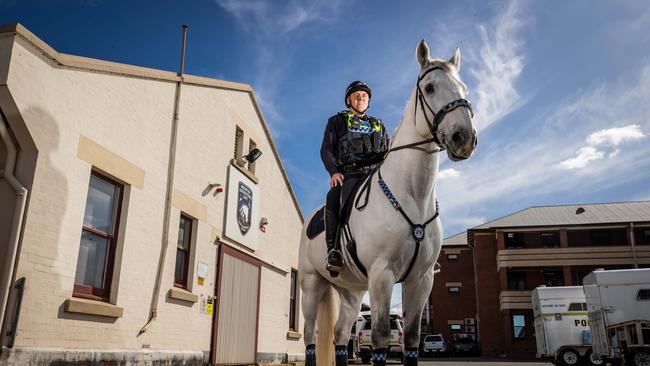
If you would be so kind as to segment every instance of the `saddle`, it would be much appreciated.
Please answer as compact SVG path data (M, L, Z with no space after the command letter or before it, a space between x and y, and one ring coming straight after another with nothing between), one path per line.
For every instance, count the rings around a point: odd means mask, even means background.
M339 214L338 236L338 240L342 240L342 237L345 237L345 246L358 269L367 277L367 271L359 259L356 250L356 243L349 230L348 223L355 202L354 198L362 187L367 184L363 184L368 181L374 173L374 169L367 173L354 178L350 177L346 178L341 190L341 202ZM325 231L325 227L324 216L325 206L323 206L314 214L307 227L306 234L309 239L313 239L320 234Z
M341 190L339 218L339 234L342 228L347 225L353 206L353 198L359 190L363 182L369 178L370 173L354 178L347 178L345 179ZM313 239L325 230L324 214L325 206L321 206L309 222L306 232L308 238Z

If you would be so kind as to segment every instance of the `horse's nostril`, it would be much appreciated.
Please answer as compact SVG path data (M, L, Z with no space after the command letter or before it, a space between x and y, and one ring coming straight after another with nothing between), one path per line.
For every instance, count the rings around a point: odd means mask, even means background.
M464 139L464 135L460 132L455 132L452 136L452 141L457 144L459 144L463 142L465 138Z

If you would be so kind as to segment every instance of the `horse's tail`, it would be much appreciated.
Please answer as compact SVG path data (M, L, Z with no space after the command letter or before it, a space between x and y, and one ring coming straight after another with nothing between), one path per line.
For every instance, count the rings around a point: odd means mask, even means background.
M340 304L340 298L338 294L330 284L323 295L318 307L317 316L317 330L318 328L316 351L317 360L316 364L320 366L329 366L334 365L334 329L338 316Z

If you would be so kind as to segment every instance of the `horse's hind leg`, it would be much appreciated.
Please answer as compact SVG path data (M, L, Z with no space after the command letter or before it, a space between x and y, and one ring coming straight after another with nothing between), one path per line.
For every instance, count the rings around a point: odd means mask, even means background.
M405 317L404 330L404 335L405 357L404 366L416 366L418 361L418 347L420 339L420 328L422 312L432 288L433 280L433 271L431 270L421 277L417 276L411 276L403 283L403 297L405 300L403 305Z
M324 293L330 285L320 274L314 272L301 274L300 282L302 291L301 304L303 314L305 323L304 326L304 342L306 347L305 356L306 354L305 366L316 366L315 348L316 342L316 320L318 307Z
M334 333L335 354L336 366L347 366L348 356L348 344L350 337L350 332L359 312L362 299L365 291L354 291L340 287L336 287L341 300L338 318L335 326Z

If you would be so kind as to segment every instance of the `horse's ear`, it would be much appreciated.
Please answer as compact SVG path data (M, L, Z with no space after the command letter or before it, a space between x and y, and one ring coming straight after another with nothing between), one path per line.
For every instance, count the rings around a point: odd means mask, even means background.
M429 48L425 40L426 39L422 39L419 44L416 51L416 57L418 61L421 66L421 68L425 68L429 63Z
M460 69L461 57L460 51L459 47L457 47L454 54L450 60L448 62L454 65L458 71Z

